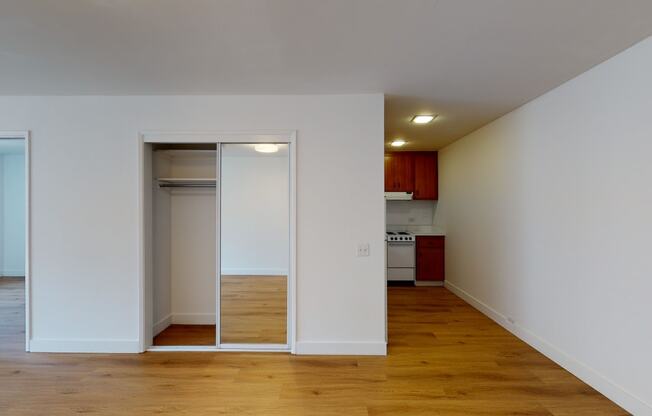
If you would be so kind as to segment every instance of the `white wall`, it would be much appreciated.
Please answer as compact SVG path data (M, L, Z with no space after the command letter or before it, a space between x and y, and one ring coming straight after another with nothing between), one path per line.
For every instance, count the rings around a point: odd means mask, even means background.
M2 154L0 158L0 180L2 184L1 194L0 233L2 241L0 245L0 276L25 276L25 173L24 154Z
M297 198L298 353L381 353L385 351L383 150L383 95L364 95L117 97L0 97L0 126L5 130L32 130L32 294L33 306L32 349L44 351L137 351L139 330L138 289L139 264L138 259L138 132L145 130L227 130L296 129L298 133ZM356 258L356 246L362 242L370 242L371 256Z
M437 201L417 200L404 201L398 200L391 200L386 202L386 225L416 226L432 226L434 221L437 205Z
M445 223L447 235L447 285L515 333L634 414L652 414L652 356L652 255L652 125L649 120L652 104L652 39L647 40L440 151L440 217Z
M215 324L216 294L216 189L193 189L173 188L159 191L170 195L170 225L171 233L170 240L171 296L172 323L183 324ZM216 152L172 152L170 176L177 178L216 178Z
M222 275L287 275L289 258L289 160L287 155L256 153L246 156L227 156L228 145L223 149L221 187L222 186L221 236L222 256L221 261Z
M217 274L216 269L216 193L214 189L180 189L172 191L171 205L171 289L172 323L185 324L215 324Z
M159 188L155 182L155 178L172 176L171 169L171 158L162 152L149 152L145 153L150 156L153 162L151 166L151 174L146 182L151 185L152 196L150 221L152 221L151 232L151 240L146 245L151 251L151 258L147 264L151 264L151 286L152 293L151 297L153 318L145 321L154 323L152 335L156 335L172 324L172 276L171 271L172 255L171 230L172 226L171 207L171 193L168 189Z

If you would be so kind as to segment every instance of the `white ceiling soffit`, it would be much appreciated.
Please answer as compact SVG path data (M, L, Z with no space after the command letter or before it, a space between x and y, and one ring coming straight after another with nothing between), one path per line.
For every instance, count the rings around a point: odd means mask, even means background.
M229 94L386 93L386 138L405 137L409 148L439 148L575 76L652 34L652 1L646 0L189 0L57 0L0 0L0 95L153 94ZM413 127L408 122L412 115L425 112L441 115L433 124Z

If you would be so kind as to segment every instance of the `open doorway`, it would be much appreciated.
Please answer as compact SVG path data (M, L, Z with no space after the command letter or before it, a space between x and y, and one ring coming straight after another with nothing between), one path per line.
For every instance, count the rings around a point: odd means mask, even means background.
M27 300L28 276L27 225L28 219L27 210L28 182L27 133L4 133L0 132L0 350L4 352L27 350Z

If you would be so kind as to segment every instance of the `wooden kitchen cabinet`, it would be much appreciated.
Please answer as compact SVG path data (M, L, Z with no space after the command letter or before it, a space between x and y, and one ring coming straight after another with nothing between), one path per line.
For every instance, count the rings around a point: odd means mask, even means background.
M417 200L438 200L438 175L437 152L415 152L413 156L414 170L414 193L413 198Z
M409 152L398 152L385 155L385 192L413 192L414 188L414 169L413 154Z
M444 257L445 251L445 236L416 236L416 281L444 281L445 277Z
M385 154L385 192L413 192L413 199L418 200L438 200L438 173L437 152L397 152Z

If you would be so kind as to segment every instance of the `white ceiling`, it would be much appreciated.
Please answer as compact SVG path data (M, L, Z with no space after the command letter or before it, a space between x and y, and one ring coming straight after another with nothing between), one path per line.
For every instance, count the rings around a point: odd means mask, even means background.
M652 34L652 0L201 0L57 0L0 0L0 95L145 94L277 94L382 92L386 94L386 139L402 135L409 143L409 148L439 148L575 76L642 39ZM409 117L420 112L440 114L436 122L426 126L409 126Z

